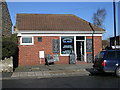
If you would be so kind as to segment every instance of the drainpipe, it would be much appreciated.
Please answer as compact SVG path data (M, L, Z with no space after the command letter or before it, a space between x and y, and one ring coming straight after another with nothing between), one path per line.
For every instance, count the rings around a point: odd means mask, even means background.
M90 22L89 25L93 32L92 35L92 63L94 63L94 35L95 31L92 26Z

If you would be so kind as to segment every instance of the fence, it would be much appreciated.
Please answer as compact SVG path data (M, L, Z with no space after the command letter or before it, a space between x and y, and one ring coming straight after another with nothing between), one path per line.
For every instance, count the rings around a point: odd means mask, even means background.
M5 58L4 60L0 60L0 72L13 72L13 57L9 57L11 58Z

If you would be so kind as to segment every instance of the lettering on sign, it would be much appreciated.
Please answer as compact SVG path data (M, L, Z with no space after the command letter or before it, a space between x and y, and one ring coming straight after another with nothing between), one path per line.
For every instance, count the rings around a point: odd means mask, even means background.
M64 36L66 37L62 37L61 40L61 53L64 54L68 54L72 53L73 50L74 52L74 37L72 36L67 37L69 36Z
M62 40L64 44L65 43L72 43L72 39L70 38L66 38Z
M73 48L72 45L64 45L63 48Z

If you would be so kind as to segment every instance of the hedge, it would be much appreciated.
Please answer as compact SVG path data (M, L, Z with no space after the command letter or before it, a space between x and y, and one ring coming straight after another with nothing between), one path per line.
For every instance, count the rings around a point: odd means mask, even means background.
M7 40L3 41L2 42L2 59L6 58L4 57L10 58L8 57L12 56L14 57L18 52L18 50L17 43L10 41L5 41Z

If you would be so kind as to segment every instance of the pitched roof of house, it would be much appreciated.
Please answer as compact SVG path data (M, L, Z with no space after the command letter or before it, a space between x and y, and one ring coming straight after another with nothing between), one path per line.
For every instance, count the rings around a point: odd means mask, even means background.
M47 31L94 31L91 29L93 28L96 31L105 31L105 30L94 25L74 15L70 14L17 14L16 28L19 30L32 30ZM92 25L92 28L91 27Z

